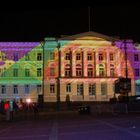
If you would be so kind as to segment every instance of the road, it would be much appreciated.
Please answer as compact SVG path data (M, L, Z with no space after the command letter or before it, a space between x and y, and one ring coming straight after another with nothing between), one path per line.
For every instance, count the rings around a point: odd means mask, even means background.
M79 115L78 113L74 112L66 112L68 113L63 112L56 113L49 114L47 114L42 117L35 119L32 118L19 120L11 122L0 122L0 140L140 140L140 114L123 114L118 116L112 115Z

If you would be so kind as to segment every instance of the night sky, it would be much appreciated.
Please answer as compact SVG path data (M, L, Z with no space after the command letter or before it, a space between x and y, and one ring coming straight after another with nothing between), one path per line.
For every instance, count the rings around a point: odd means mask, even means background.
M110 36L119 36L123 39L132 39L136 42L140 42L140 4L136 3L127 3L129 4L123 3L97 3L95 4L86 5L71 7L61 7L47 6L39 7L41 6L36 7L18 8L12 8L14 9L6 8L0 9L0 41L42 41L46 37L60 37L60 35L71 35L89 31L88 24L88 5L91 9L91 30L100 33Z

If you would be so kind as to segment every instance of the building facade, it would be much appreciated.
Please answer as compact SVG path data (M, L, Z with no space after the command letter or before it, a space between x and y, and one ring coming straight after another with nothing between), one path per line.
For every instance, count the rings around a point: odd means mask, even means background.
M39 95L43 95L42 96L45 102L67 101L66 100L67 93L69 95L71 101L107 101L114 96L114 81L120 77L126 77L126 65L127 63L128 74L128 78L131 78L131 92L128 94L131 95L140 94L140 49L139 45L135 45L131 40L127 40L127 42L124 42L111 37L106 36L98 33L92 32L85 32L87 33L76 34L78 35L69 36L61 38L45 38L44 43L36 42L1 42L0 45L0 98L3 99L9 99L9 100L22 98L24 100L30 98L37 103ZM127 47L127 60L126 62L125 47Z

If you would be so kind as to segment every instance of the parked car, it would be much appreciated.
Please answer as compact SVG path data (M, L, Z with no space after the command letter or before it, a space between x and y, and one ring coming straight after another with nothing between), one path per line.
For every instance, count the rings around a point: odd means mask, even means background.
M90 114L91 113L90 106L86 105L82 106L81 105L78 109L79 114Z

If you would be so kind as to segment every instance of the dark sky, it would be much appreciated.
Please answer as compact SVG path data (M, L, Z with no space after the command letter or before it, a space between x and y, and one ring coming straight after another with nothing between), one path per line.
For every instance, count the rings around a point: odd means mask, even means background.
M140 4L136 3L127 3L129 4L123 3L98 3L94 4L71 7L51 7L53 6L34 7L20 8L16 9L4 8L0 10L0 41L40 41L44 39L44 37L48 37L52 36L58 37L61 35L70 35L84 32L88 31L88 6L92 7L91 8L91 30L107 35L112 36L119 36L123 39L128 39L126 38L132 39L136 42L140 42Z

